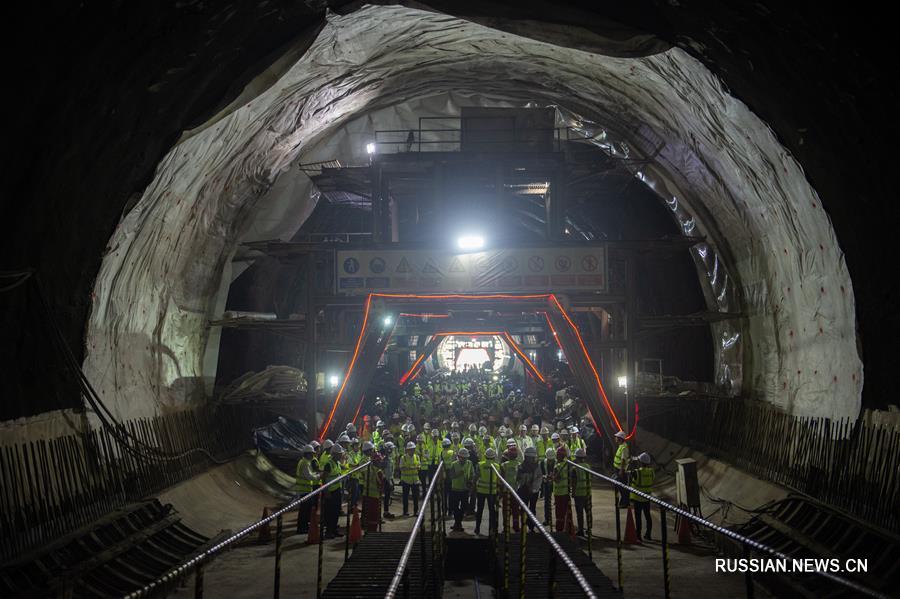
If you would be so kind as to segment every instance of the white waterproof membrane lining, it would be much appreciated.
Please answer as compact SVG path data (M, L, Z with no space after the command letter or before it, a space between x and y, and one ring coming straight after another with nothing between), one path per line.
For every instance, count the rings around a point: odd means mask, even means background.
M650 160L633 171L671 209L685 235L704 235L709 241L692 250L710 309L745 313L745 319L715 325L716 381L725 392L762 398L799 415L856 416L860 405L863 368L856 349L854 302L849 274L828 217L800 167L765 125L700 63L677 48L644 58L614 58L535 41L439 14L395 6L365 7L347 16L332 16L312 46L268 88L186 137L165 157L138 204L125 216L112 238L97 281L87 340L86 373L106 402L123 418L153 414L203 399L217 339L210 340L206 321L221 311L231 276L230 260L239 241L290 237L310 214L318 195L296 165L299 160L358 159L374 129L414 129L420 116L458 113L459 106L557 106L564 124L584 129L610 154Z

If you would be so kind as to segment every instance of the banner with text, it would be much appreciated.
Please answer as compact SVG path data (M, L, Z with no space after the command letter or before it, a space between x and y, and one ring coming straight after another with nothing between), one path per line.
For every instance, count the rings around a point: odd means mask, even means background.
M589 248L553 247L525 249L498 249L468 253L437 252L426 250L350 250L336 252L336 292L344 294L365 294L371 292L486 292L607 291L606 251L604 245Z

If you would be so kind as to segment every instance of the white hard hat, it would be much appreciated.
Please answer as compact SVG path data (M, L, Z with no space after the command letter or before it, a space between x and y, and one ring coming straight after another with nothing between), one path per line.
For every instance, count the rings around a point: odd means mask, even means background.
M638 457L638 458L641 462L645 464L649 464L651 463L651 459L650 455L645 452L642 452Z
M578 447L575 452L575 457L585 457L586 453L584 448Z
M522 424L519 428L520 431L527 431L528 429L528 427L526 425Z
M323 442L322 446L323 450L328 451L326 450L330 450L334 445L334 442L329 439L327 439Z
M344 449L338 444L334 444L331 448L331 453L334 455L341 455L344 453Z
M459 426L458 422L455 422L455 421L451 423L451 428L459 428Z
M555 450L552 448L548 448L545 452L545 458L548 459L555 459Z
M573 425L570 427L570 431L572 434L576 434L579 433L579 430L577 426Z
M442 446L446 447L451 445L451 441L450 440L445 438L442 442Z
M345 433L340 435L338 439L338 443L349 443L350 441L350 437L346 434Z
M531 456L537 457L537 450L532 445L531 447L527 447L524 452L525 457Z
M547 426L543 426L540 431L541 434L550 434L549 428Z
M410 441L406 444L405 448L408 450L409 449L414 449L416 448L416 444L414 442Z
M613 435L618 438L625 439L627 435L624 433L625 432L620 430Z
M540 428L537 424L533 424L531 427L531 431L534 432L539 432Z
M426 423L424 423L423 428L426 432L427 431L431 430L431 426L427 421Z
M460 434L457 432L452 432L451 434L451 438L454 439L458 439L460 438Z
M468 430L473 432L477 431L477 427L475 423L473 423L469 425Z
M468 447L474 445L474 443L473 439L466 437L463 441L463 445Z
M387 450L392 450L395 446L394 442L388 441L384 443L384 448Z
M517 447L515 440L511 439L507 441L507 447Z
M362 446L362 450L363 452L371 450L374 450L374 445L371 441L366 441Z
M496 457L496 453L494 449L492 448L488 448L485 452L485 458L492 459Z
M376 428L383 427L385 426L383 421L382 420L378 420L376 423Z
M469 457L469 453L467 449L463 448L458 451L458 455L464 458L468 458Z
M440 434L441 433L437 430L439 429L432 429L431 431L431 435L434 437L438 437Z
M318 448L321 444L316 440L314 440L310 442L310 444L314 450Z
M487 427L486 427L482 425L482 426L479 427L478 432L483 435L486 434L487 434L488 430Z
M305 445L301 450L303 454L310 453L314 453L314 449L312 445Z
M556 441L557 439L558 441L560 437L558 433L554 432L551 436L551 440Z
M569 434L569 433L568 429L564 428L563 429L559 431L559 435L562 436L568 436Z
M356 430L355 424L351 422L347 424L346 429L347 431L351 432L355 432Z

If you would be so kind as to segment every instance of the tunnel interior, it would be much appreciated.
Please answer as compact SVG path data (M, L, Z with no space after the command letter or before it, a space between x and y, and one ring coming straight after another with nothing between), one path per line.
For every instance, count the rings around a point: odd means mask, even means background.
M436 416L428 411L452 394L443 416L475 425L575 424L597 440L593 458L608 468L618 431L673 478L676 457L702 456L705 505L714 507L725 524L768 535L767 518L803 516L811 504L879 540L897 534L899 427L892 393L897 281L886 266L892 253L890 108L895 97L883 26L823 8L814 11L767 2L733 8L705 2L639 2L632 6L594 6L583 2L164 3L154 7L53 4L46 15L26 15L26 36L42 22L36 58L13 66L25 99L11 128L3 162L10 171L0 301L3 305L2 359L10 374L0 416L4 572L125 506L131 509L114 528L169 522L172 506L155 501L162 493L192 499L172 502L190 524L176 534L185 552L217 541L200 512L212 501L201 478L231 477L248 495L234 498L233 514L290 496L302 447L337 436L346 424L370 436L379 417L391 426L394 411L421 425ZM729 509L748 495L750 524L727 522ZM467 553L465 563L449 560L463 578L480 553ZM524 398L550 407L527 414L514 403ZM890 577L864 579L879 589Z

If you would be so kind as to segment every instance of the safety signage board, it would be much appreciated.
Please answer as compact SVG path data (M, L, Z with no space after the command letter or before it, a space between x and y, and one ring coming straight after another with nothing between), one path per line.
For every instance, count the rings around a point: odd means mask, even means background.
M423 250L349 250L336 252L336 292L346 294L360 294L372 292L512 292L607 291L607 266L605 245L589 247L557 247L494 249L480 252L460 253Z

